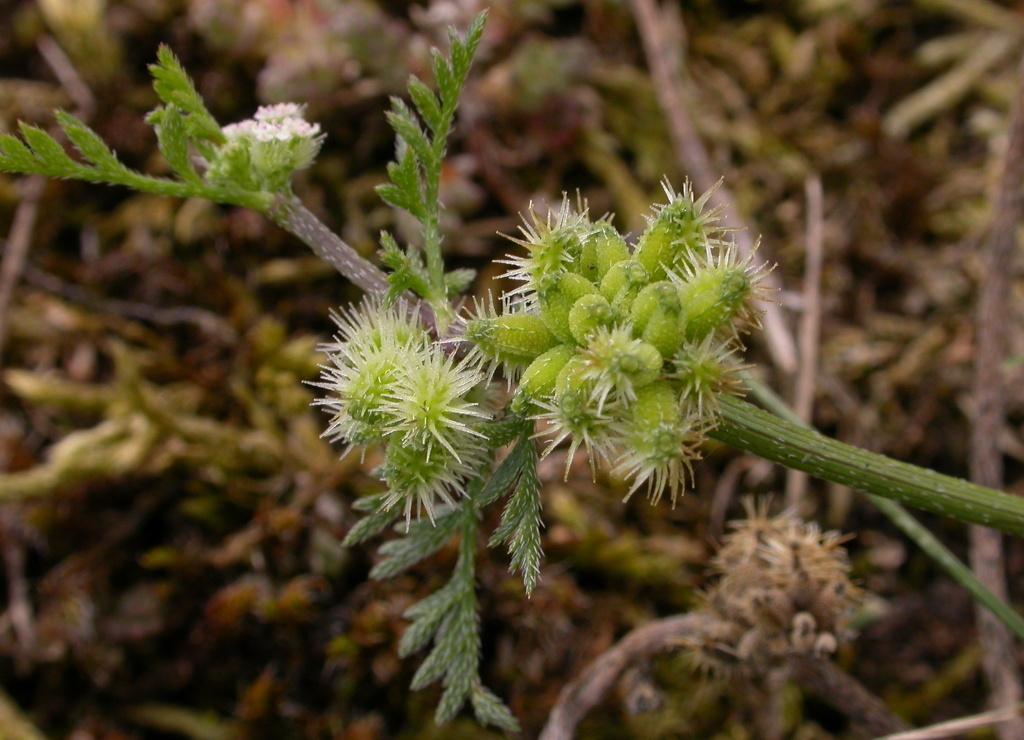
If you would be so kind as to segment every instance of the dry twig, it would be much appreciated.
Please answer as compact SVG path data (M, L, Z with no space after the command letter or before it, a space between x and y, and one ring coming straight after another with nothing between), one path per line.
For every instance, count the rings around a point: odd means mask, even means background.
M698 639L707 627L708 616L694 613L662 619L637 628L587 666L578 678L563 689L539 740L571 740L577 726L589 711L609 693L627 667L636 662L677 647L681 642Z
M589 664L576 679L563 689L539 740L571 740L579 723L613 688L623 673L630 665L689 643L699 644L709 632L713 617L707 614L696 612L655 621L634 630L614 646ZM908 727L888 711L883 702L830 661L795 655L791 664L791 677L804 688L814 693L844 713L860 728L876 736L903 730Z
M1003 462L997 441L1005 420L1002 368L1006 353L1004 320L1009 310L1010 281L1017 244L1016 232L1022 213L1021 183L1024 178L1024 65L1023 61L1018 70L1018 88L1011 111L1007 147L995 202L995 210L985 244L986 272L980 287L976 318L976 346L973 384L974 414L971 429L970 476L975 483L1001 489L1004 480ZM1007 628L987 610L979 606L976 611L980 637L984 650L983 665L996 707L1016 706L1022 699L1021 676L1011 636ZM976 525L970 528L971 563L980 581L1000 599L1007 601L1002 534ZM1024 721L1017 719L1002 724L998 729L1002 740L1024 740Z
M797 372L793 407L799 418L810 424L812 412L818 364L819 335L821 319L821 281L823 258L823 193L820 179L815 176L808 178L805 184L807 218L805 244L806 249L803 310L798 334L799 348L799 367ZM807 474L788 468L786 479L786 507L796 511L800 511L807 487Z
M46 182L42 176L33 176L26 179L23 184L23 197L16 210L11 229L4 247L2 261L0 261L0 367L2 367L2 355L5 344L9 322L9 309L13 298L14 290L24 270L39 210L39 204Z

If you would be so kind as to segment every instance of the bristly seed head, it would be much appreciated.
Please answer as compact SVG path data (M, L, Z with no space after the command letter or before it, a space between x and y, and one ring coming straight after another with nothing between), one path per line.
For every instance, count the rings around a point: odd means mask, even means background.
M469 399L487 379L472 356L457 362L442 344L434 343L415 312L402 303L387 309L376 303L366 302L360 307L332 315L340 330L334 341L321 346L330 361L316 386L328 390L328 396L315 402L333 413L324 437L361 446L380 444L386 449L382 476L389 486L388 507L403 501L407 521L415 508L433 519L436 502L449 503L484 461L482 433L475 427L494 410Z
M558 208L539 214L532 204L516 242L526 253L506 260L511 267L505 276L522 283L501 297L504 312L500 315L490 305L465 323L461 338L473 347L471 356L501 367L510 382L522 373L522 385L512 401L512 410L543 422L550 440L543 454L568 440L568 462L584 446L592 457L614 462L616 472L630 479L630 495L646 483L654 501L667 489L675 500L682 491L707 429L717 423L719 393L739 393L738 334L742 324L756 325L763 270L748 257L741 259L719 225L720 209L708 208L713 189L697 198L688 182L678 193L665 181L666 204L657 205L633 251L607 217L592 223L583 204L575 209L565 197Z

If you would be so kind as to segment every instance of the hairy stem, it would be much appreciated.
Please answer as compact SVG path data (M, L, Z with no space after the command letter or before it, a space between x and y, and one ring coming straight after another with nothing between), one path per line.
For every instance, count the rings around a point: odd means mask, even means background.
M378 267L363 257L327 227L293 195L280 195L267 214L273 221L308 245L316 255L335 268L340 273L371 296L380 297L386 293L388 285L385 275Z
M838 483L918 508L966 522L981 524L1015 535L1024 535L1024 499L872 453L827 438L816 432L800 427L735 398L725 397L721 399L722 422L709 435L716 440L771 461Z

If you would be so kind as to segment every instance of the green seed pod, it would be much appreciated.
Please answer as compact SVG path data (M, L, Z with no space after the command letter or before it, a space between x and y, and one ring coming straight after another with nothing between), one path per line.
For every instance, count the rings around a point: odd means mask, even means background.
M723 266L705 269L677 288L682 307L685 337L688 341L697 343L718 330L730 335L733 331L736 319L745 313L747 300L751 293L754 284L742 266Z
M666 380L660 380L638 389L636 400L629 406L627 418L622 428L623 451L615 470L634 479L627 497L646 482L649 488L652 500L656 501L667 486L674 502L684 484L691 460L695 457L694 444L699 438L681 412L677 390L674 384Z
M603 296L596 294L584 296L577 300L569 314L569 323L572 334L576 341L581 344L586 344L590 335L600 327L610 327L622 317L621 313L611 306Z
M661 374L663 367L663 359L659 351L649 343L633 338L628 327L618 327L611 329L600 329L593 334L587 347L581 354L584 361L582 375L592 383L599 410L603 408L608 397L632 400L635 396L635 389L655 381Z
M549 397L555 392L556 382L562 370L571 359L577 355L577 348L569 344L561 344L547 351L535 359L523 373L511 404L511 411L522 415L529 414L536 401Z
M679 347L683 337L682 309L677 286L669 281L659 281L644 288L637 297L632 306L631 315L635 335L656 347L663 357L670 357Z
M652 429L657 426L667 424L672 425L678 423L682 419L676 386L671 381L661 380L647 385L637 391L636 399L629 407L629 423L632 429L642 432L637 436L643 436L642 431Z
M742 386L738 373L744 367L735 354L735 348L729 343L725 343L712 335L701 342L685 344L678 350L672 359L673 370L670 376L678 381L683 398L687 400L700 416L715 412L718 407L717 395L721 394L736 395Z
M586 385L586 382L584 378L585 364L584 358L577 353L567 361L557 375L554 395L557 397L569 392L577 393L582 392Z
M526 283L531 289L536 289L540 281L552 275L556 275L579 263L585 240L593 228L584 214L578 213L571 207L568 199L564 199L558 211L550 211L543 218L536 213L531 206L528 219L521 228L522 239L511 237L512 241L526 248L528 255L510 257L509 262L513 267L505 276Z
M703 213L703 209L713 189L695 200L689 184L684 186L682 193L676 194L666 183L665 190L670 202L659 207L638 241L634 256L649 272L652 280L664 279L669 272L680 272L691 266L695 255L703 254L709 241L713 242L716 231L714 225L718 219L718 211Z
M618 262L610 268L600 283L600 294L606 298L611 305L624 312L628 312L633 301L642 288L650 282L648 271L636 260L629 259Z
M553 275L542 281L537 291L540 312L548 328L560 342L574 342L569 326L569 314L572 307L577 300L585 295L598 293L596 286L581 275L566 272L558 275Z
M629 248L624 239L608 221L600 221L594 225L594 230L583 243L582 253L579 267L581 275L598 285L613 265L630 257Z
M512 369L526 366L539 355L559 344L538 314L514 313L499 316L473 319L467 323L465 337L475 345L477 350L485 357L504 363Z

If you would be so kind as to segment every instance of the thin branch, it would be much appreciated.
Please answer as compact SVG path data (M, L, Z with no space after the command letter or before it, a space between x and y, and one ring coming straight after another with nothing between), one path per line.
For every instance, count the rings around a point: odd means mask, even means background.
M580 722L614 687L625 670L631 665L670 650L703 640L711 627L713 617L702 613L690 613L655 621L633 630L614 646L589 664L576 679L562 690L539 740L571 740ZM903 722L891 715L881 700L874 696L855 680L829 661L796 656L792 660L793 677L798 683L847 715L856 724L877 734L895 732L907 728Z
M589 711L613 689L625 669L634 663L675 648L684 642L698 639L706 631L708 617L693 613L657 620L634 630L587 666L578 677L562 690L539 740L571 740L578 725Z
M85 120L91 119L96 110L96 99L88 85L84 81L73 63L57 42L50 36L46 35L41 37L37 43L38 51L56 76L76 107L76 115Z
M792 678L803 688L828 702L848 717L860 728L869 732L872 737L908 729L908 725L890 712L882 700L870 692L852 677L844 672L832 662L812 657L796 655L791 660Z
M818 364L819 337L821 318L821 281L823 258L823 193L820 178L813 176L807 178L805 185L807 221L805 238L804 299L798 337L799 345L799 367L797 372L793 407L800 420L809 424L812 414ZM800 511L807 489L807 473L788 469L786 480L786 506L795 511Z
M997 440L1005 422L1003 365L1006 355L1005 317L1009 314L1011 281L1017 242L1016 232L1022 213L1021 183L1024 178L1024 64L1023 60L1018 69L1018 88L1010 115L1008 140L995 202L995 211L985 244L986 272L980 287L976 318L976 350L972 392L974 407L970 438L971 442L970 467L972 480L980 485L1001 488L1004 482L1003 463ZM977 619L981 642L984 649L983 666L995 707L1017 706L1022 700L1021 676L1009 630L985 610L978 608ZM1005 602L1007 596L1002 536L999 532L973 525L970 529L971 563L980 581ZM1001 740L1024 740L1024 721L1016 719L999 725Z
M335 268L340 273L371 296L380 297L386 293L388 284L385 274L376 266L361 255L328 228L294 196L279 196L267 215L280 226L308 245L316 255Z
M26 179L23 184L23 197L15 213L11 229L3 251L3 257L0 263L0 367L2 367L2 355L6 341L9 322L9 311L15 288L25 268L26 261L39 211L39 204L46 182L45 177L33 176Z
M667 120L674 149L683 170L689 174L698 192L712 190L720 180L691 119L683 95L683 84L678 71L672 63L673 53L666 41L665 29L669 25L659 12L655 0L631 0L631 4L649 68L659 101ZM769 349L776 364L784 372L791 375L796 369L796 352L792 336L786 325L779 304L762 301L760 307L764 312L763 325ZM729 189L723 185L715 189L709 202L710 208L723 208L722 226L733 231L738 250L745 256L754 252L757 247ZM763 281L764 286L773 290L780 288L779 281L770 273Z
M1024 706L1019 706L990 711L937 724L924 728L882 736L876 740L942 740L948 738L958 737L965 733L991 726L991 725L1021 716L1024 712Z

